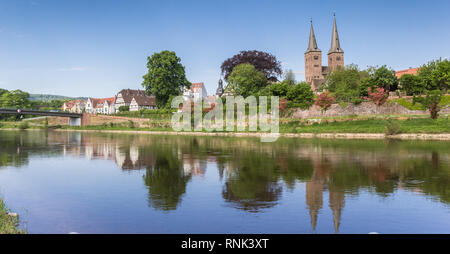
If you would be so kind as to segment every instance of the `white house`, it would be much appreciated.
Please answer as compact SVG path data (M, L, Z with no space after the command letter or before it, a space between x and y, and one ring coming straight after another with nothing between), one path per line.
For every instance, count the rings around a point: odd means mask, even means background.
M64 111L67 111L73 113L82 113L85 107L86 103L86 101L84 100L74 100L66 102L65 102L62 107L63 112Z
M155 98L155 96L136 96L132 98L129 108L129 111L137 111L143 109L155 109L157 108Z
M200 83L192 83L191 85L191 89L190 89L192 93L193 97L194 100L205 99L207 96L207 92L203 82L198 82Z
M120 90L116 96L115 104L116 110L117 112L121 106L130 106L133 97L142 96L146 96L145 91L141 90L125 89Z
M100 99L96 98L88 98L87 102L86 103L85 111L88 113L95 114L113 114L116 112L116 108L114 103L116 99L115 97L110 97L112 98L104 98Z
M183 89L183 97L184 101L185 101L189 100L193 98L193 94L191 90L192 89L189 89L185 87Z

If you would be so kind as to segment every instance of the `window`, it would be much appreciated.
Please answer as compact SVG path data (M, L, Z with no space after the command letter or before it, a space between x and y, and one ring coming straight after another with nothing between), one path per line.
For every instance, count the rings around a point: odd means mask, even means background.
M314 56L314 59L317 60L320 58L318 56Z
M342 60L340 59L342 58L338 56L336 59L338 61Z

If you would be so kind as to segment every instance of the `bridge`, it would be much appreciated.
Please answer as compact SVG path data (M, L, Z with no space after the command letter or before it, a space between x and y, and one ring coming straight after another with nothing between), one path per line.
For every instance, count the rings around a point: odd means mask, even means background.
M5 114L26 115L47 116L66 117L70 118L69 119L69 125L72 126L81 126L82 124L82 120L83 114L73 113L64 112L50 111L30 110L24 109L4 109L0 108L0 114Z

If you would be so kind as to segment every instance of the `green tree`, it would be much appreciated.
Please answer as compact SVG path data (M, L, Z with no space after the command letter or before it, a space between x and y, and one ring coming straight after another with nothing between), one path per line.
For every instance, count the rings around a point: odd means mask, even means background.
M287 99L291 101L300 107L300 108L305 109L309 108L313 104L314 100L314 94L311 88L310 84L309 84L305 82L301 82L296 85L291 87L287 93Z
M153 54L151 57L148 57L148 64L147 62L148 73L143 76L144 80L142 84L145 89L147 94L153 94L156 98L156 103L159 108L170 106L169 97L174 96L181 95L184 87L190 88L190 83L186 78L184 66L181 63L181 59L172 51L162 51L162 52Z
M361 81L362 76L356 65L349 65L343 68L338 68L332 72L327 76L325 81L322 87L335 95L336 102L347 102L358 103L361 101L360 98L359 85Z
M270 91L270 95L274 96L285 97L292 86L290 82L291 81L285 80L280 83L274 83L269 85L268 87Z
M443 60L441 60L437 61L436 67L431 71L431 80L434 88L442 91L447 92L450 85L450 61L447 59Z
M393 91L397 90L398 82L397 78L395 75L395 71L385 65L381 66L381 67L374 69L372 77L373 81L374 82L376 86L381 87L388 91Z
M253 65L249 64L238 64L233 70L228 78L228 85L231 86L231 90L237 95L243 96L244 98L249 96L258 94L259 90L267 86L267 80L265 74L255 69Z
M430 90L436 90L438 89L444 92L447 92L450 85L450 61L447 59L443 60L438 60L432 61L422 66L418 72L418 74L425 89Z
M425 89L424 88L423 84L421 81L420 77L416 75L407 74L400 76L399 82L399 86L400 86L402 91L406 92L407 95L412 96L410 95L415 95L423 93Z
M431 61L426 64L422 65L418 71L418 77L419 77L424 88L424 89L429 90L434 90L439 89L434 82L432 77L432 73L437 69L437 61Z
M370 77L369 77L361 80L359 87L359 95L362 97L367 97L369 89L375 90L377 87L374 82L374 80Z
M4 93L8 92L8 90L0 88L0 95L1 97Z
M29 100L29 94L20 90L12 90L14 91L10 91L3 93L0 97L0 104L2 107L9 108L28 108L32 105L31 104Z
M243 51L224 61L221 66L221 71L224 76L224 79L227 81L233 70L237 66L241 64L247 63L253 65L255 69L263 73L267 79L274 76L278 76L282 74L281 65L274 55L269 53L255 50L249 50L247 51Z

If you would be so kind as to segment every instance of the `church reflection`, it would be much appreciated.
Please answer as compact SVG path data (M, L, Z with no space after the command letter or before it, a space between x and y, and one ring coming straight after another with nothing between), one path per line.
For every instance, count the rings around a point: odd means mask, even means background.
M313 232L316 230L316 227L320 210L322 209L324 192L327 185L327 183L330 179L330 172L331 168L328 162L320 162L315 164L313 174L311 180L306 182L306 203L309 210L311 225ZM334 229L335 233L339 232L340 221L341 219L341 214L345 204L345 194L343 191L337 190L331 186L328 191L329 193L329 207L331 208L332 212Z
M148 191L148 205L156 210L169 211L176 210L182 202L188 185L193 179L202 179L207 177L207 166L217 171L219 183L222 187L221 196L226 206L252 213L259 213L279 205L285 191L300 190L305 197L305 213L309 214L310 226L313 232L317 231L319 221L330 211L334 232L339 233L342 217L345 213L346 197L356 196L362 191L368 191L381 197L388 197L400 189L412 192L418 192L432 197L445 204L450 204L450 157L448 143L420 143L372 141L350 141L284 140L271 144L262 144L256 139L242 139L183 137L141 135L97 134L69 132L43 132L38 135L28 132L11 132L10 134L0 133L2 143L0 157L0 170L6 166L18 167L28 163L29 158L35 156L67 156L84 158L90 160L105 160L112 161L124 172L142 172L142 180Z

